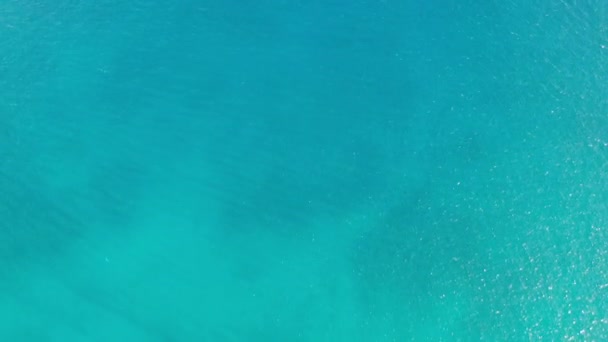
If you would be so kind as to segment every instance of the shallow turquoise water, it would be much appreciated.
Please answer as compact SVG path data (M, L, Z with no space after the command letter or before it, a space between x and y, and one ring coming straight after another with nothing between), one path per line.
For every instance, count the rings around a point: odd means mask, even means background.
M137 1L41 1L3 1L0 13L0 341L452 341L603 340L608 338L608 101L608 7L601 1L398 1L259 1L255 2Z

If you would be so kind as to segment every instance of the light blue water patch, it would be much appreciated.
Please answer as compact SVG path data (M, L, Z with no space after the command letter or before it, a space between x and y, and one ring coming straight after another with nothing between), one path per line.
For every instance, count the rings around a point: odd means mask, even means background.
M606 155L607 151L606 86L608 8L600 2L448 1L263 1L259 2L129 1L104 0L93 3L66 1L10 1L0 4L0 297L0 339L16 341L340 341L602 340L608 336L606 309Z

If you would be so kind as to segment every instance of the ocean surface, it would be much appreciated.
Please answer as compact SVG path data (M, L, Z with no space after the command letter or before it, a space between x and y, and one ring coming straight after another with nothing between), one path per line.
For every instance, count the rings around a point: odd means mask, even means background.
M530 341L549 340L600 341L608 339L608 3L601 1L354 0L148 1L5 0L0 3L0 341Z

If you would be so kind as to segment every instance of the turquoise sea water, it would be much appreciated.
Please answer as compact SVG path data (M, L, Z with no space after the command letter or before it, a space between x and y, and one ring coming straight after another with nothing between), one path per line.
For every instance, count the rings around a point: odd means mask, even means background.
M6 0L0 6L0 341L471 341L608 340L608 5L601 1L416 1L412 0L312 1L127 1Z

